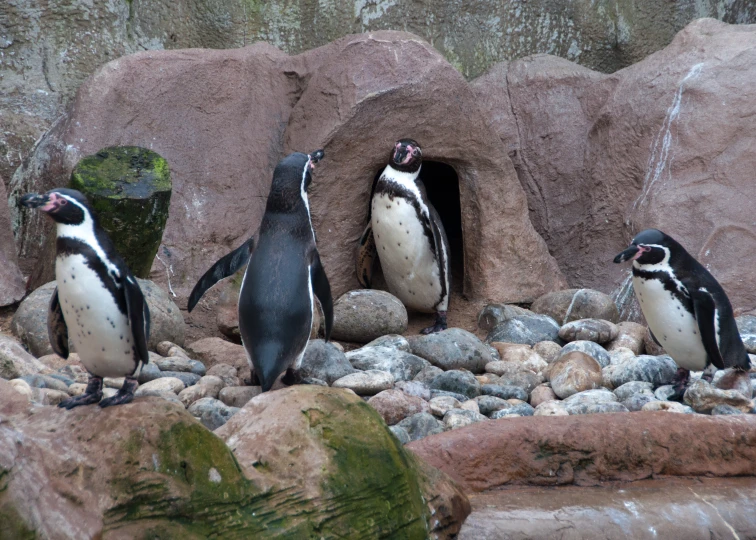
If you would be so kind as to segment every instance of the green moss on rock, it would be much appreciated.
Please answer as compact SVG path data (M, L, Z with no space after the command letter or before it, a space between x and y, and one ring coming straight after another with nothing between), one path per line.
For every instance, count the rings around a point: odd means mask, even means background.
M70 186L86 195L101 225L113 240L117 250L137 277L147 278L160 244L168 215L172 186L167 161L156 153L145 148L124 146L106 148L79 161L73 171Z

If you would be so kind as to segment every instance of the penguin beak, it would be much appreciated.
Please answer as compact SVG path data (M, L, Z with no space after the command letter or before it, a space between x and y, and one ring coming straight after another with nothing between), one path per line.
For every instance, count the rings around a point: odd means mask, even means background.
M314 164L320 161L324 156L324 151L323 149L319 149L309 154L309 157L312 164Z
M614 258L613 263L621 263L629 260L634 259L640 250L638 246L634 245L630 245L629 247L620 253Z
M41 210L46 211L53 208L55 205L49 205L51 202L50 196L47 194L39 194L31 193L23 196L19 201L22 206L29 208L38 208L42 207Z

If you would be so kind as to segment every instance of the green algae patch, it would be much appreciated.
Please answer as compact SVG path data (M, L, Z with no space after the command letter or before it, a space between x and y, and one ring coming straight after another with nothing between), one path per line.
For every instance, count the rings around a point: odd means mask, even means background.
M137 277L147 278L154 259L160 245L167 220L172 189L168 162L155 152L144 148L129 146L104 148L95 154L81 159L73 169L70 186L82 192L88 199L100 224L113 241L117 250Z

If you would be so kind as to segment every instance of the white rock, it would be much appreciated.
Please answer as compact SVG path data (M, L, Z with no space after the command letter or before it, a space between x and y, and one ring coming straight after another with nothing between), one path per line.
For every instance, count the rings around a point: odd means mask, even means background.
M26 397L28 401L32 401L33 397L32 389L27 382L21 379L13 379L8 382L14 387L17 392Z
M347 375L333 382L332 387L337 388L346 388L350 389L359 395L374 395L384 390L392 388L394 384L394 378L390 373L376 370L367 370Z
M461 407L461 403L456 398L449 396L440 396L432 398L429 402L431 413L435 416L441 418L450 410L454 409L458 409Z
M164 377L150 381L139 386L135 393L135 396L147 395L150 392L161 392L168 391L177 394L185 388L184 384L180 379L173 377Z
M569 414L563 404L559 401L554 400L541 403L535 409L534 416L568 416Z

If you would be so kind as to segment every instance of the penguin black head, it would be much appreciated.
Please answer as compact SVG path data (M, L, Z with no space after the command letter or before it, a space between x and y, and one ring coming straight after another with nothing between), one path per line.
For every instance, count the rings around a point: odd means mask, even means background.
M675 255L681 252L685 252L681 245L672 238L664 233L656 229L647 229L635 236L629 247L617 255L614 259L614 263L621 263L630 260L636 261L642 265L651 265L670 260Z
M324 157L324 151L320 149L308 154L296 152L288 155L281 160L275 168L270 193L268 197L268 208L279 211L293 209L302 201L309 210L309 205L307 197L307 191L312 181L311 174L315 164Z
M45 213L57 223L68 225L77 225L83 223L88 215L92 216L91 209L85 196L80 192L76 190L64 188L57 188L40 195L32 193L23 196L20 200L20 204L28 208L36 208Z
M419 144L414 139L400 139L395 145L391 152L389 163L392 168L400 171L413 173L419 170L422 164L422 151Z

